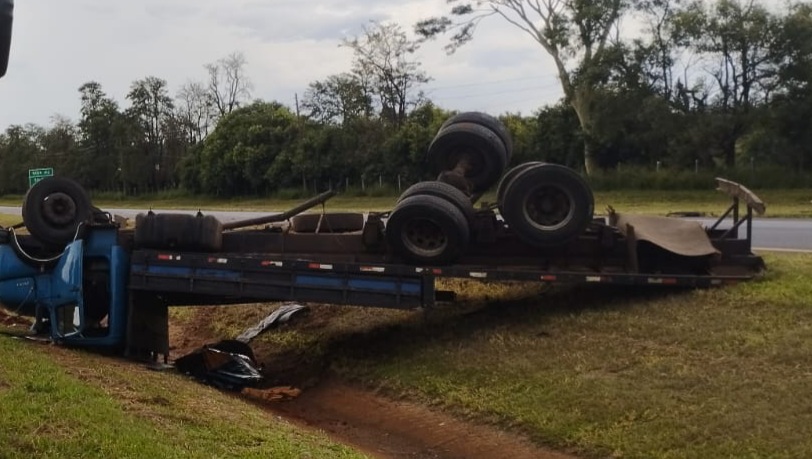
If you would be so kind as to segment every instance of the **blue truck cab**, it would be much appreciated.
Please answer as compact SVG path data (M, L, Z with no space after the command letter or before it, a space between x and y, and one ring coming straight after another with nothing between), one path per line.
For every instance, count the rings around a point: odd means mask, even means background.
M69 345L73 344L85 346L117 346L123 342L126 328L127 279L129 266L129 256L117 243L117 227L95 227L83 238L69 243L61 254L46 262L29 257L23 249L16 234L10 232L9 243L0 244L0 302L13 311L36 317L35 329L48 334L56 341Z

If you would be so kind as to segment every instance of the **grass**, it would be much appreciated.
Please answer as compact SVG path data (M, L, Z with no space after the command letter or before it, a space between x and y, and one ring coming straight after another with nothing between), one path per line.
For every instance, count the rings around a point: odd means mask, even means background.
M0 214L0 226L5 227L11 226L20 222L21 218L20 216L5 214Z
M689 291L652 289L554 288L455 282L445 285L460 292L462 304L436 311L426 322L420 314L368 309L315 308L311 318L261 337L256 346L277 357L297 353L311 362L320 361L345 378L393 394L436 405L465 416L525 432L541 444L576 452L585 456L642 458L709 457L812 457L812 308L809 304L812 292L807 273L812 272L812 255L767 255L769 270L764 279L718 289ZM207 319L228 324L213 327L228 336L241 329L240 320L247 310L223 308Z
M0 404L3 413L0 417L0 458L48 457L53 458L209 458L213 457L256 458L353 458L362 456L321 436L302 432L238 398L202 386L176 374L153 372L135 364L70 350L23 342L0 336Z
M710 188L706 190L687 190L681 191L655 190L595 191L595 208L597 213L603 213L608 204L620 212L628 212L664 215L670 212L683 211L699 211L717 215L724 211L730 203L728 197ZM282 199L277 197L257 198L220 199L170 194L166 195L148 195L118 200L107 195L93 201L100 208L160 209L164 208L194 210L200 209L246 211L284 211L301 203L305 199ZM806 218L812 216L812 189L794 189L780 190L755 190L767 205L766 217ZM336 196L327 202L326 209L332 211L383 211L392 209L396 201L396 193L389 196L366 196L362 197L342 195ZM0 198L0 205L19 206L22 201L22 196L6 196ZM482 201L495 202L495 193L491 192L483 197Z

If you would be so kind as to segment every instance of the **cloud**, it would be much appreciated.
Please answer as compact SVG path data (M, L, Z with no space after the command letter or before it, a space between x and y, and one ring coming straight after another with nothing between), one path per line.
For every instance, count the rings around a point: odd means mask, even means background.
M358 34L370 20L398 22L408 32L417 20L445 12L447 5L443 0L405 0L397 3L374 0L315 1L279 0L143 0L136 2L105 0L41 0L33 2L16 2L12 56L8 76L0 81L0 132L9 125L33 122L47 125L51 116L58 112L76 120L79 112L78 86L91 79L100 82L107 93L126 106L125 96L134 80L152 75L166 79L173 91L188 80L201 80L206 76L203 66L237 50L243 52L248 60L247 72L254 84L254 96L293 105L296 92L301 95L309 83L350 69L351 51L338 46L342 38ZM531 39L503 21L491 20L482 23L474 41L452 56L444 54L442 40L426 43L416 56L425 71L435 79L427 86L452 88L477 83L552 74L552 66L538 46ZM488 97L487 92L498 92L499 85L474 86L477 97L462 97L465 93L434 90L440 103L452 109L492 108L496 112L520 108L527 113L545 98L557 98L554 85L548 94L529 90L517 94Z

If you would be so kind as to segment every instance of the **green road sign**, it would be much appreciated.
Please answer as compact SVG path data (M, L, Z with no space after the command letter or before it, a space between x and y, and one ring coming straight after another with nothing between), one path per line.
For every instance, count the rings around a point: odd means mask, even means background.
M53 168L39 168L35 169L29 169L28 174L29 183L29 187L33 186L33 185L47 177L53 176Z

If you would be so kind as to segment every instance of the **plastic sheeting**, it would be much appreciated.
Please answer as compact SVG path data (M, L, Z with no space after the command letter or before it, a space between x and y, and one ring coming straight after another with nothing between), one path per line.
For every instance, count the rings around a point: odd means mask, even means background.
M287 322L296 314L308 308L305 306L293 303L289 303L281 306L257 324L243 331L235 340L247 343L264 331L277 324Z

